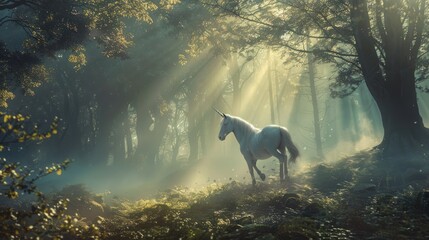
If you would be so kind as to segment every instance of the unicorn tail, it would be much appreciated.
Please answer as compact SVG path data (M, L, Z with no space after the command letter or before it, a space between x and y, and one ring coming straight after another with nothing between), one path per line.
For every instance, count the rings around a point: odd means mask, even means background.
M283 142L285 146L288 150L291 156L290 161L292 162L296 162L296 159L299 155L300 154L298 149L294 143L293 142L289 133L286 129L282 129L281 131L282 137Z

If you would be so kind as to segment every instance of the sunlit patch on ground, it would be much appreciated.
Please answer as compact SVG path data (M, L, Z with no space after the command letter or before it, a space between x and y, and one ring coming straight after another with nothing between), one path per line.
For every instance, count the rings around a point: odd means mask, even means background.
M275 174L265 182L258 182L254 188L249 182L231 181L227 183L213 182L204 187L200 186L195 188L182 186L173 187L146 198L133 201L118 197L94 197L87 190L74 193L86 195L76 199L94 199L85 203L90 206L95 202L105 210L96 221L105 239L222 239L360 239L376 238L391 239L398 237L408 239L417 236L424 238L429 237L429 224L427 220L429 205L429 195L425 189L429 182L428 168L413 172L409 169L400 176L395 177L379 173L385 171L376 165L377 152L360 152L360 153L333 163L301 167L302 171L293 174L290 181L285 184L280 184ZM64 193L73 191L71 187Z

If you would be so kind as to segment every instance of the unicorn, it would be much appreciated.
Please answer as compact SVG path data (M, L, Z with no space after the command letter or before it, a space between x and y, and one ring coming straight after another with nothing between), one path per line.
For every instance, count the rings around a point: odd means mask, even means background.
M219 140L223 141L229 133L233 132L240 146L240 150L248 166L249 172L251 176L253 187L256 183L254 172L255 169L262 181L264 181L266 177L258 168L256 164L258 159L266 159L272 156L276 157L280 163L280 181L283 182L288 178L286 147L291 156L289 162L295 162L297 157L299 156L299 151L292 141L290 134L286 128L278 125L269 125L261 129L256 128L250 123L241 118L224 113L214 108L215 111L222 117L221 126L219 134Z

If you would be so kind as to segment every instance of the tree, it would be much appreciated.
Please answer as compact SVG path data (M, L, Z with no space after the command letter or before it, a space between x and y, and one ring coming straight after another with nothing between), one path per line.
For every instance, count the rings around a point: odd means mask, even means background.
M354 45L362 74L370 92L374 98L380 111L385 133L380 147L391 153L400 153L409 151L410 149L427 151L427 145L429 141L429 130L425 128L418 108L416 92L416 74L425 25L426 11L425 1L380 1L375 1L374 9L376 18L375 23L371 23L369 15L370 11L367 1L351 1L350 12L351 24L355 41ZM376 30L380 38L375 38L370 34ZM405 10L406 16L400 13Z
M315 69L316 69L314 60L312 54L308 53L307 55L308 77L309 77L310 89L311 100L313 109L314 134L316 149L317 158L319 159L324 159L322 147L321 126L319 112L318 102L316 89L315 78ZM306 46L308 51L311 48L309 39L307 37Z
M102 0L42 0L38 1L28 0L11 0L9 1L0 1L0 30L15 33L7 37L3 36L0 40L0 78L1 82L0 89L0 106L7 107L7 101L13 98L16 88L24 90L28 94L34 94L33 89L41 85L49 76L48 71L43 63L44 57L55 57L58 52L64 50L71 50L68 60L78 68L86 64L85 50L83 45L86 40L93 40L103 47L103 54L107 57L127 58L126 50L132 43L132 36L125 32L125 20L131 18L141 21L151 23L152 19L150 13L161 7L167 8L178 1L172 0L153 1L125 0L118 1ZM16 29L23 30L16 33ZM19 38L23 41L15 41Z
M408 1L396 0L384 0L314 1L310 0L302 1L295 0L283 1L238 1L232 4L216 1L203 1L209 5L239 19L241 25L244 20L253 33L245 40L250 43L262 43L280 49L292 50L291 54L300 55L311 53L318 59L333 64L338 70L337 78L331 86L332 96L341 97L352 93L361 83L365 82L380 111L384 130L383 140L378 147L387 156L412 152L428 153L429 131L424 125L417 105L416 87L425 90L420 84L427 76L427 55L424 51L429 42L425 34L428 30L425 20L428 16L425 0ZM312 49L306 49L301 45L308 37L314 44Z
M78 214L72 215L66 213L68 201L68 199L59 198L55 200L49 199L37 188L36 183L39 179L54 173L61 175L71 161L68 160L48 167L37 169L33 167L22 166L19 162L9 162L4 158L0 158L0 165L0 201L2 204L0 207L0 218L2 225L0 228L0 237L3 239L31 239L43 237L46 238L64 238L66 235L73 238L98 239L101 234L95 223L85 227L80 224L74 224L80 220L84 220ZM58 119L54 119L49 128L45 126L40 127L30 122L30 118L21 114L7 114L0 111L0 130L2 134L0 141L0 152L12 145L22 145L26 142L33 141L40 142L45 140L58 133ZM31 198L31 203L26 204L22 204L24 194Z

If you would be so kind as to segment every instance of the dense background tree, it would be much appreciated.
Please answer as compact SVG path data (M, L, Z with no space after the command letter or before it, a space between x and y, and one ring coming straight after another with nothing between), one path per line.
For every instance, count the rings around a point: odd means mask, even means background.
M237 17L243 22L247 22L248 29L257 30L257 34L253 34L249 42L260 42L277 47L295 51L295 54L306 53L314 55L317 59L328 62L336 66L338 73L335 81L331 86L332 96L341 97L352 93L361 83L365 82L380 111L384 130L383 140L379 146L387 155L416 151L426 154L428 141L428 130L424 126L418 107L416 88L425 89L421 83L426 77L427 67L426 63L427 57L425 50L427 43L426 33L428 28L426 22L427 16L426 1L304 1L295 1L238 1L233 4L216 1L202 1L231 16ZM306 49L300 44L309 38L313 45L312 49ZM303 24L309 28L302 28Z
M40 69L44 70L41 81L50 76L51 80L37 88L25 88L36 92L35 96L29 97L15 90L16 100L8 102L11 109L17 109L40 119L60 117L59 139L51 139L40 145L32 144L12 150L7 154L28 155L28 159L63 159L69 157L93 166L125 167L132 170L143 169L150 173L174 162L179 166L185 164L197 166L205 159L226 157L234 145L222 150L216 143L218 119L211 107L242 116L258 126L274 123L286 125L301 144L304 158L319 158L326 153L328 157L345 142L352 146L366 137L358 134L379 132L370 130L378 123L377 113L371 112L371 116L355 113L375 102L364 103L367 89L362 85L353 95L349 90L356 88L363 79L359 75L359 59L353 47L355 42L350 26L350 4L342 2L343 12L328 10L335 7L324 1L259 2L255 1L231 2L188 0L176 5L174 9L149 7L153 17L146 18L130 11L125 13L115 8L121 5L103 5L103 1L96 1L69 7L74 11L88 9L86 31L80 40L46 54L32 45L23 46L10 40L18 36L25 40L27 35L9 21L2 26L14 31L12 35L3 37L5 42L22 52L31 52L38 60ZM331 84L332 96L350 96L338 101L328 100L327 81L334 75L337 79ZM96 25L108 18L115 18L107 24ZM100 13L111 9L113 16ZM114 42L99 41L103 36ZM329 15L329 20L315 20ZM368 116L375 121L361 121ZM320 11L311 9L321 5ZM11 89L9 84L5 89L9 93ZM130 7L125 3L124 12ZM340 120L335 120L335 116L341 116ZM306 29L299 29L305 23ZM134 21L133 17L144 21ZM323 60L328 64L318 64ZM424 78L419 75L418 82ZM115 41L111 34L118 37Z
M361 1L293 0L239 0L235 1L217 0L150 1L130 0L41 0L0 0L0 180L1 237L29 239L44 237L97 239L138 238L152 239L175 238L205 239L212 238L331 238L418 237L427 235L427 222L423 215L428 208L428 167L418 158L427 151L428 134L423 122L429 120L428 96L415 90L428 91L424 81L428 76L426 3L421 0L366 0ZM259 168L270 177L253 188L246 185L248 172L232 133L223 143L217 140L220 118L213 107L244 118L258 127L276 123L287 126L301 153L298 165L291 165L291 175L286 187L277 181L279 163L275 158L257 162ZM376 151L359 151L380 143L384 156ZM378 165L380 158L397 171ZM391 161L391 153L406 161ZM24 205L27 196L34 203ZM44 196L39 190L52 193ZM261 213L260 207L270 210ZM285 212L285 206L294 210Z
M0 27L3 33L7 31L11 34L3 35L0 40L1 62L1 106L7 106L7 100L11 99L16 89L22 89L27 94L33 94L34 88L39 86L48 76L48 70L42 63L43 57L55 57L58 51L65 50L71 50L68 59L78 67L86 63L83 45L85 40L93 40L103 47L102 53L107 57L116 57L123 58L127 57L126 49L132 44L131 35L125 32L125 19L132 18L146 22L152 22L150 14L160 6L166 8L176 1L161 1L157 3L150 1L113 1L95 0L91 1L71 0L58 1L48 0L37 1L26 0L0 1Z

